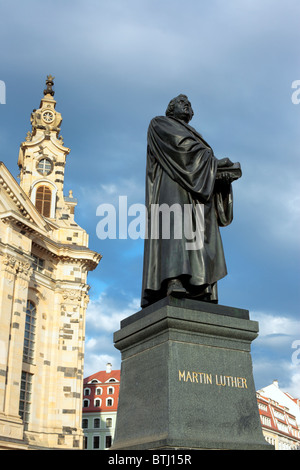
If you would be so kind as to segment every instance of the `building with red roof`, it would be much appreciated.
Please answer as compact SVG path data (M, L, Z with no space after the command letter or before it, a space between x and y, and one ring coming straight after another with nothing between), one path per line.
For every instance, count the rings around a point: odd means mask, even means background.
M257 392L257 400L263 433L267 441L275 446L275 450L299 450L300 448L300 400L294 398L289 394L279 389L278 381L274 380L272 384L262 389Z
M95 449L102 450L109 449L112 444L114 436L116 420L120 382L120 370L112 370L112 366L109 362L106 366L106 370L100 371L84 379L83 388L82 426L84 433L84 449L90 450Z

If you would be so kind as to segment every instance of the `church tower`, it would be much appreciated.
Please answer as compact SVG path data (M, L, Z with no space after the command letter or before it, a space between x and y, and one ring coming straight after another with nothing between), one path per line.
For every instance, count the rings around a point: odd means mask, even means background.
M44 96L41 100L39 109L34 109L31 115L31 123L32 129L27 134L25 142L21 144L18 163L20 170L20 186L28 196L41 214L45 217L58 220L72 218L76 204L76 200L72 198L72 194L65 198L63 193L64 179L64 173L67 156L71 150L63 145L63 139L60 133L60 128L62 120L62 116L56 109L56 104L53 87L55 78L49 75L46 81L46 88L44 91Z
M69 196L64 196L64 170L70 149L65 147L60 132L62 117L56 109L53 86L54 77L49 74L39 109L32 110L31 119L31 129L20 147L18 163L20 170L20 185L13 177L4 164L0 161L0 449L81 449L83 444L82 417L82 388L84 359L85 317L89 296L88 273L96 268L101 258L100 254L88 248L88 233L77 224L74 218L74 211L77 201L70 190Z

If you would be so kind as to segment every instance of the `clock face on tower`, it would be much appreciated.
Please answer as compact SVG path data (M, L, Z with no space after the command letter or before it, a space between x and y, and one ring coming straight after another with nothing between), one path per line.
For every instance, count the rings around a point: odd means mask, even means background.
M50 123L54 121L54 113L51 111L47 111L49 110L45 111L44 111L42 115L43 120L47 123Z

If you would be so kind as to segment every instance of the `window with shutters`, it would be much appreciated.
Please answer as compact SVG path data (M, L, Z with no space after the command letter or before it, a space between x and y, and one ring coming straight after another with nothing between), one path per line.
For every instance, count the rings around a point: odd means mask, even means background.
M50 217L51 205L52 192L50 188L48 186L42 185L44 186L39 186L36 192L36 202L35 204L37 209L42 215L46 217Z

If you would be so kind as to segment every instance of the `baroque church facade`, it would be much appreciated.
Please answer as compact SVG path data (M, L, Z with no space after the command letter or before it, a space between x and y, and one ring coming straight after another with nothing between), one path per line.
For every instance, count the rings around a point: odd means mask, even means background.
M4 164L0 161L0 449L82 449L83 443L82 418L82 394L85 328L85 314L89 297L87 279L88 272L95 270L102 256L88 247L88 233L75 222L74 211L77 202L70 190L69 196L64 196L64 172L69 148L65 147L60 133L61 115L56 109L53 87L53 76L48 76L39 109L33 110L31 117L31 130L20 147L18 163L20 170L20 184L15 180Z

